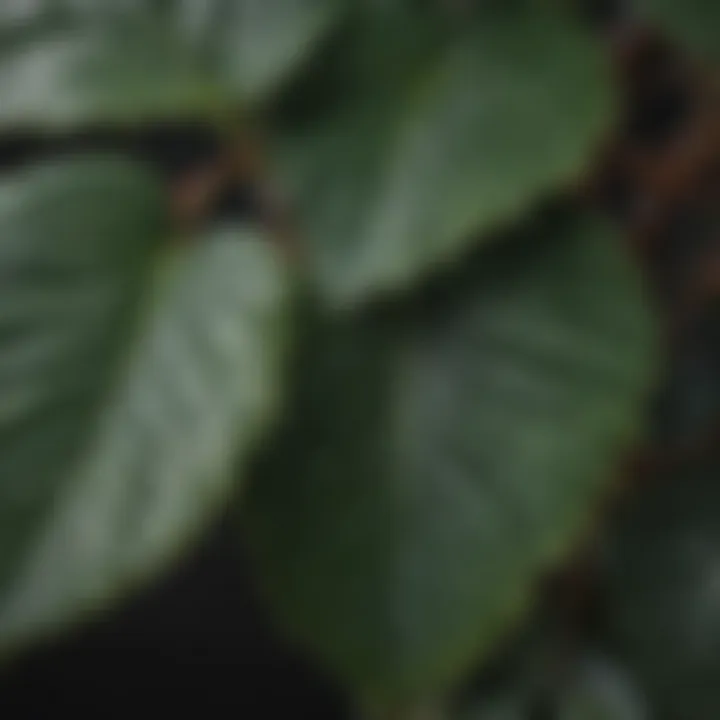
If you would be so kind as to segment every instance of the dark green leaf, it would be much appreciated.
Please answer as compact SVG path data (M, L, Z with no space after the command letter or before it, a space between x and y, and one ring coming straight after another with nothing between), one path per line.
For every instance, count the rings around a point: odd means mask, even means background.
M504 13L485 12L463 29L447 27L434 18L409 11L375 19L356 44L348 44L346 55L346 98L313 122L310 130L291 132L278 148L278 162L297 205L315 275L323 292L336 304L356 302L379 291L406 286L438 264L454 257L478 235L489 231L527 209L537 197L578 175L608 122L612 105L608 79L598 49L565 15L533 2Z
M170 256L157 253L168 237L159 197L152 181L139 168L119 161L94 159L34 170L0 187L0 394L3 400L0 410L0 655L39 632L93 609L175 557L231 491L230 466L247 454L276 404L283 282L271 248L241 230L227 230Z
M465 274L431 290L412 305L324 324L309 336L293 411L282 441L250 494L246 519L261 578L280 623L359 692L380 703L421 699L442 692L476 659L486 657L509 622L530 601L529 591L539 572L562 553L593 511L593 504L614 469L618 451L634 429L649 370L652 347L649 316L633 268L610 234L586 220L556 218L537 226L469 266Z
M661 719L705 720L720 716L720 689L717 682L720 671L720 487L716 462L671 472L654 492L644 494L632 512L628 512L612 553L610 611L615 637L632 670L644 684Z

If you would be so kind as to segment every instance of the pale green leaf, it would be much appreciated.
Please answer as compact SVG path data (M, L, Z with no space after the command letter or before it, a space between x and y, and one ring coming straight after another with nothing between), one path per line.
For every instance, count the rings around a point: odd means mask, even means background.
M174 0L165 3L141 0L69 2L57 7L47 3L34 14L19 9L0 16L0 126L65 129L80 125L103 123L124 124L153 120L194 119L227 121L236 105L254 103L277 89L278 85L299 68L316 43L339 16L345 5L337 0Z
M78 125L137 122L177 117L215 116L223 99L217 81L194 53L192 47L169 24L149 13L114 16L83 14L62 18L51 24L26 27L0 46L0 125L8 127L70 129Z
M223 230L169 253L159 251L169 238L158 193L152 180L135 166L116 160L92 159L28 171L0 186L0 439L0 656L44 631L96 609L170 562L214 515L233 489L231 468L246 458L276 407L285 291L283 274L271 246L241 228Z

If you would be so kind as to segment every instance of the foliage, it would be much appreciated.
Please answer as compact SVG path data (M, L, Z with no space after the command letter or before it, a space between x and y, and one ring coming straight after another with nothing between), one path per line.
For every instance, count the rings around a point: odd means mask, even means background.
M330 672L369 718L409 720L436 717L532 719L540 706L561 720L655 718L709 720L720 712L714 677L720 648L714 460L708 455L717 408L717 353L713 333L715 274L686 247L687 207L716 234L718 137L716 62L720 39L716 2L649 0L631 6L575 0L391 0L37 0L0 6L0 663L121 600L182 557L225 506L231 506L269 613L279 629ZM496 665L510 643L502 686L460 703L466 680ZM642 110L676 119L664 144L636 119ZM602 633L585 620L588 598L603 605ZM543 584L555 572L574 601L568 606ZM652 81L637 70L648 57L667 63ZM576 578L590 572L591 591L577 593ZM667 281L683 244L683 270ZM620 513L618 499L645 481ZM530 661L562 646L553 662ZM693 102L677 99L678 76ZM702 370L704 401L697 400L698 367Z

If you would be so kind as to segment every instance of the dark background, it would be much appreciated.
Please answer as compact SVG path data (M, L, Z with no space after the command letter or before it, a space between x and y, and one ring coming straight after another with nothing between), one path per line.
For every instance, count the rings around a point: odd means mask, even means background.
M272 633L255 600L237 534L224 522L185 563L119 610L83 630L68 630L69 634L34 650L0 674L0 717L8 720L60 716L137 716L161 710L166 715L263 719L306 717L315 720L336 720L344 716L340 695L327 679L315 673Z

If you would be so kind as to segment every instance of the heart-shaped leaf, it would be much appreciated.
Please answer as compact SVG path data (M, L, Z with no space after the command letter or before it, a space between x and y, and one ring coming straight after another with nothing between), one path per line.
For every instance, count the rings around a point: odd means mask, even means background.
M342 321L322 323L309 335L290 421L263 474L252 487L245 509L250 541L269 602L284 627L372 703L415 702L446 690L472 662L489 654L511 618L525 606L537 574L562 553L591 514L599 493L613 474L619 450L634 428L651 367L651 323L635 271L612 235L586 219L554 218L531 228L493 253L482 253L461 276L449 278L408 307L389 308Z
M158 252L169 235L160 198L151 178L135 166L113 159L89 159L33 170L0 186L0 405L0 656L26 639L97 606L158 568L189 542L232 490L230 467L247 455L276 405L284 281L271 247L241 229L219 232L171 255Z
M278 167L294 200L316 278L321 289L333 304L351 304L381 291L405 286L458 253L477 237L522 212L541 195L578 176L608 122L612 105L608 77L597 47L564 13L540 3L520 3L501 12L496 7L481 9L463 28L443 26L437 18L411 10L370 16L374 22L359 25L355 44L348 42L337 61L353 68L364 62L363 72L344 72L345 98L313 120L309 129L292 129L278 147Z

